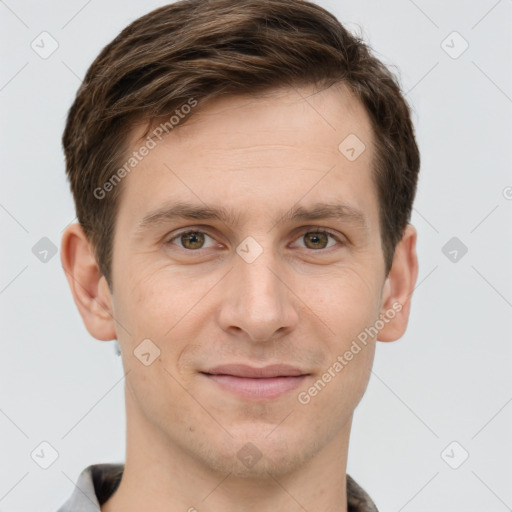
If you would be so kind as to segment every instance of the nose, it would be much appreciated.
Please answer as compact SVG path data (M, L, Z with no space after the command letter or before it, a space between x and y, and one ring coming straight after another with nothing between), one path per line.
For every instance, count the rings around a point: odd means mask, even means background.
M270 249L266 249L256 260L249 263L242 258L237 256L235 260L234 267L229 273L223 288L223 298L219 311L218 320L222 329L233 334L244 335L249 341L260 342L271 341L292 331L299 321L299 301L293 291L289 275L278 262Z

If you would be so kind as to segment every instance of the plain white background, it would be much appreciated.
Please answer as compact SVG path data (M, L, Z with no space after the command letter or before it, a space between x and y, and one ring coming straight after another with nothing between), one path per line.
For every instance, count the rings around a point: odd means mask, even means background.
M411 105L422 157L419 187L412 222L419 231L418 249L420 272L407 334L396 343L378 343L373 373L366 394L355 412L347 471L371 494L381 512L457 511L500 512L512 509L512 374L511 370L512 256L511 236L512 199L511 148L512 124L512 2L508 0L455 1L395 0L385 2L329 0L317 2L331 11L351 30L363 35L383 61L396 69ZM95 341L85 330L68 288L58 253L41 262L32 249L45 236L59 249L62 230L75 219L74 207L66 180L60 140L67 110L86 70L101 49L131 21L165 2L128 0L47 2L5 0L0 3L0 56L1 158L0 221L3 243L0 271L0 301L2 324L0 407L0 510L54 512L71 494L79 472L91 463L124 461L125 421L122 368L113 343ZM59 458L47 469L42 469L30 455L45 441L55 449ZM59 47L44 60L30 45L44 36L48 52L53 38ZM444 245L457 236L457 262ZM462 257L461 243L468 249Z

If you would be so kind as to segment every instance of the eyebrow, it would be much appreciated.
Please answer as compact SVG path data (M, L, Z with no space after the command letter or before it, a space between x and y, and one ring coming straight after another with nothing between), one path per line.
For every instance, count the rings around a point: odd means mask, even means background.
M239 222L240 215L231 210L221 206L196 205L188 202L177 202L150 212L143 217L141 221L137 223L136 232L141 233L150 228L178 219L203 220L216 220L231 226L235 225ZM360 211L349 205L341 203L316 203L309 207L299 206L293 207L283 214L278 215L274 220L274 226L279 223L294 221L302 221L324 219L336 219L349 222L366 231L369 227L365 215Z

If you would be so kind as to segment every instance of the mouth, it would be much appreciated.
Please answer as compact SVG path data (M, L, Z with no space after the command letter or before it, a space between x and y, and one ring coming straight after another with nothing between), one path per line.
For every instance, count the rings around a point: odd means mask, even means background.
M199 373L222 389L245 399L274 399L297 388L310 374L298 368L287 365L274 365L258 368L245 365L223 365Z

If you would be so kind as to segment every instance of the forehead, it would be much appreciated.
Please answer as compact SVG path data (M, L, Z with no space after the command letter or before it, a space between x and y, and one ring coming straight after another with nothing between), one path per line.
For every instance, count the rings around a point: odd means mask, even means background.
M369 116L361 102L347 86L342 84L336 84L327 89L318 90L312 86L306 86L299 88L281 87L255 94L224 95L210 100L204 105L190 107L192 97L185 101L167 116L160 119L153 124L151 130L164 128L172 133L171 139L181 140L186 138L191 145L198 141L202 146L207 142L203 139L226 132L234 142L239 142L238 136L248 142L261 140L267 145L269 132L279 141L296 146L302 140L310 141L312 130L322 135L326 147L336 150L339 142L347 135L353 134L371 145L374 140ZM131 130L131 146L141 142L141 127ZM222 140L219 136L215 140L215 146L222 147L229 145L230 140ZM190 118L181 123L179 112L190 113Z
M211 101L196 111L181 125L174 125L171 131L159 139L153 138L155 145L124 179L118 216L127 214L132 225L160 206L185 200L204 205L211 203L229 205L233 211L238 210L242 221L252 214L273 211L271 218L276 218L277 208L317 202L343 203L358 210L366 211L369 217L375 216L378 207L371 171L374 151L373 135L369 116L361 103L346 87L334 86L319 92L311 88L281 88L256 96L247 95L229 96ZM145 144L145 139L141 137L146 126L139 125L131 132L129 155Z

